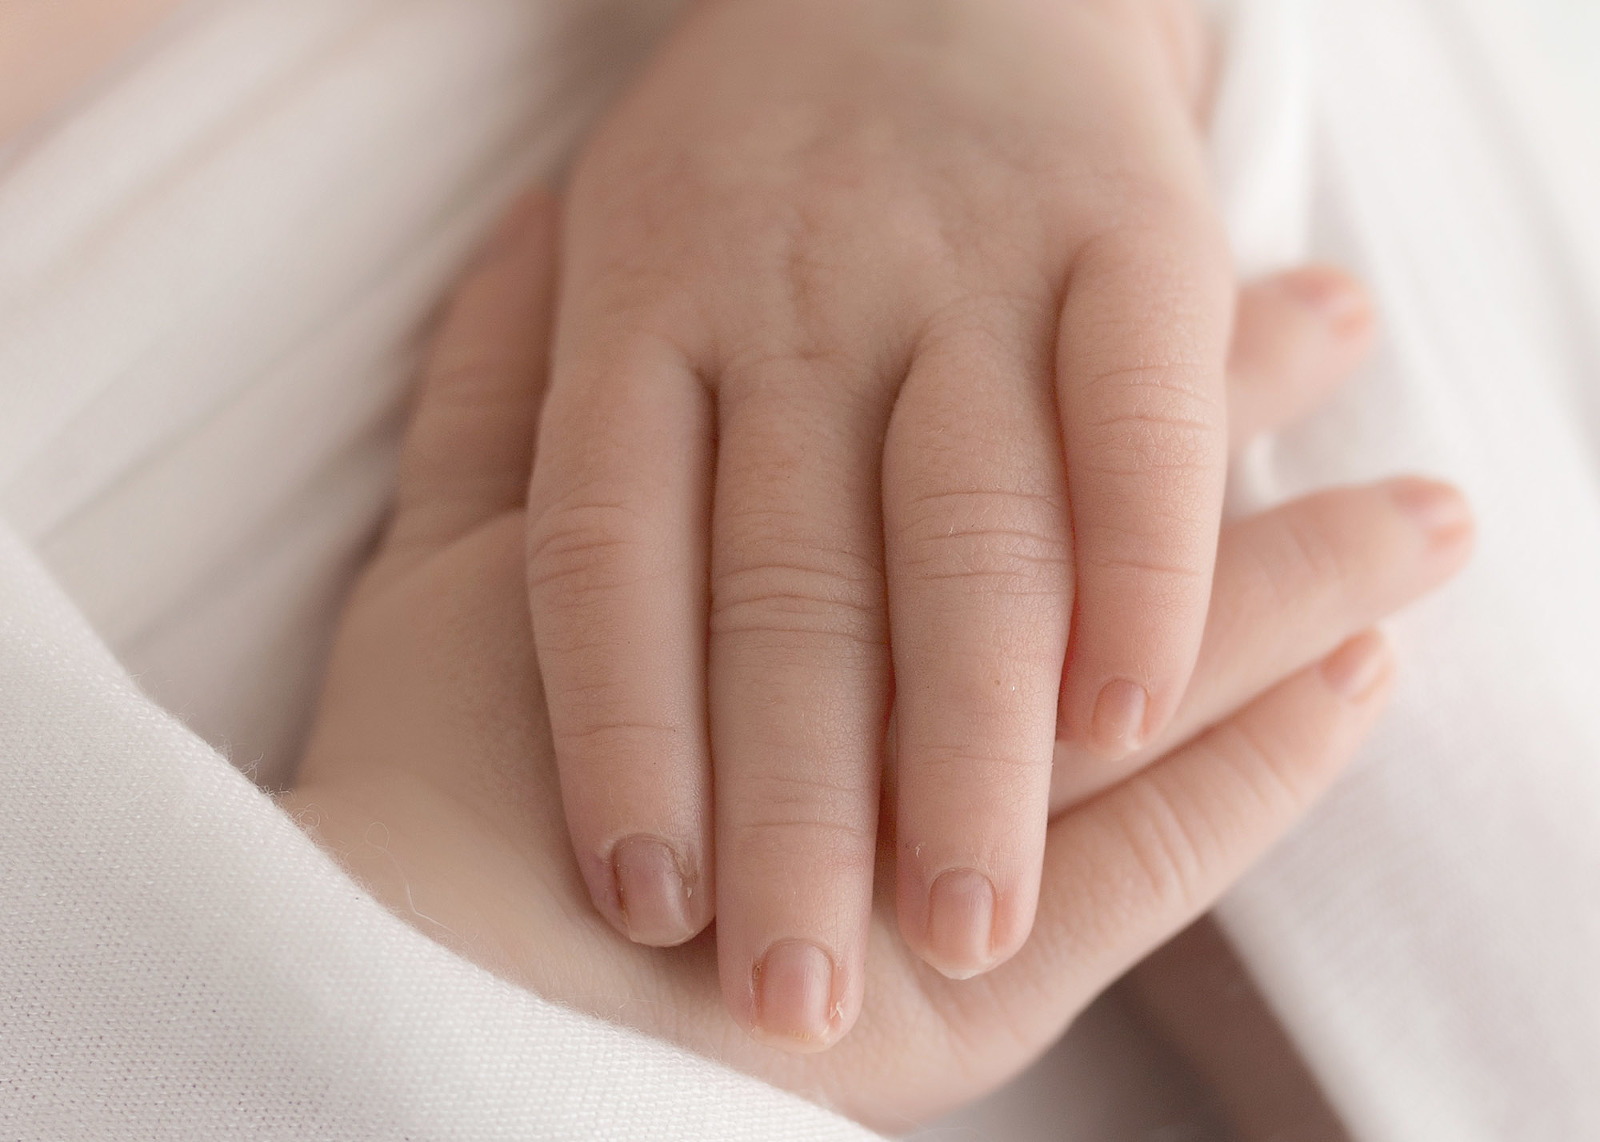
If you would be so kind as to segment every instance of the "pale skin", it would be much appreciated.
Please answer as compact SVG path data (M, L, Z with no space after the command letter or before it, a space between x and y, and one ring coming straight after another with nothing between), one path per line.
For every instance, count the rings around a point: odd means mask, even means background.
M1015 955L1035 923L1054 759L1078 759L1065 781L1084 789L1122 777L1166 740L1198 656L1212 589L1229 440L1224 375L1236 290L1205 175L1199 126L1203 38L1188 4L1114 0L701 0L587 146L570 185L550 393L528 502L530 604L571 839L591 898L620 931L645 944L672 946L715 924L724 997L740 1026L803 1051L835 1042L855 1020L864 990L886 745L898 751L897 847L888 865L902 937L919 958L954 979L984 973Z
M308 754L285 807L399 916L481 964L548 997L643 1029L830 1104L869 1124L893 1130L924 1121L1005 1081L1044 1049L1097 991L1203 910L1333 779L1381 711L1395 665L1373 622L1445 580L1466 560L1472 537L1467 507L1452 488L1414 478L1330 491L1225 528L1199 673L1211 683L1189 691L1155 760L1102 792L1059 797L1046 838L1039 915L1032 940L1006 964L981 978L957 982L930 968L900 937L892 891L878 894L867 939L865 999L855 1031L830 1051L803 1055L752 1039L725 1008L712 933L670 950L621 941L596 911L565 832L558 771L523 589L524 482L546 358L545 325L528 319L549 305L553 227L547 201L526 203L461 289L437 340L407 441L394 523L344 615ZM1305 271L1244 291L1240 304L1275 331L1233 347L1231 393L1242 426L1266 427L1313 400L1357 354L1363 337L1311 300L1346 279L1324 271ZM880 863L896 853L892 812L878 841Z
M1048 792L1102 789L1151 758L1197 651L1211 572L1224 448L1221 373L1232 288L1201 175L1195 122L1204 87L1203 41L1186 3L1154 0L700 0L640 86L589 147L575 182L550 425L532 495L531 593L575 851L595 902L618 928L646 944L678 943L718 916L726 994L743 1026L805 1050L834 1041L853 1021L861 995L887 712L895 699L900 850L892 864L904 937L923 959L958 977L1007 959L1032 925ZM0 143L51 113L177 7L176 0L7 0L0 4ZM1106 684L1134 679L1148 696L1139 725L1095 729ZM759 972L776 949L789 968Z
M485 834L472 797L446 783L447 795L434 801L409 777L397 783L407 793L407 813L389 813L357 762L370 758L370 744L319 767L327 781L296 796L324 793L342 808L322 814L330 836L342 832L348 842L341 853L393 905L401 900L391 869L377 866L361 821L402 828L397 849L431 915L451 920L451 936L503 973L611 1016L618 1013L583 988L582 957L598 954L607 971L592 978L601 988L623 982L612 994L625 1006L629 996L675 1000L681 990L690 994L681 1019L661 1008L640 1023L707 1049L706 1043L727 1045L727 1056L756 1070L815 1093L839 1088L839 1072L782 1063L767 1052L726 1043L727 1027L707 1006L704 940L690 970L660 966L639 952L607 952L591 922L576 919L582 900L571 864L563 862L551 820L550 749L534 717L533 775L512 780L513 789L539 794L543 808L502 822L529 831L526 846ZM1307 542L1324 573L1290 578L1307 593L1302 605L1282 609L1268 656L1223 652L1209 635L1198 686L1210 696L1185 708L1186 725L1240 701L1240 694L1315 659L1351 631L1398 605L1443 574L1436 559L1450 557L1450 543L1433 562L1414 553L1407 563L1402 528L1376 526L1394 513L1365 515L1361 501L1341 496L1291 522L1296 541L1236 549L1237 566L1255 570L1254 585L1232 594L1232 622L1247 630L1255 591L1277 597L1268 571L1294 566ZM1246 293L1234 354L1232 420L1236 438L1288 418L1359 353L1366 314L1358 292L1340 286L1339 278L1313 274ZM177 6L174 0L6 0L0 3L0 146L51 114ZM444 558L487 502L502 506L516 499L517 463L527 464L526 442L479 432L436 431L433 447L498 445L500 457L475 473L466 454L438 460L436 475L418 474L417 455L428 447L415 434L401 520L406 521L373 575L399 567L403 530L415 531L419 565ZM1152 748L1118 758L1065 739L1056 742L1053 802L1059 805L1106 787L1160 753ZM916 968L898 950L878 959L890 993L871 1027L890 1025L896 1012L940 1012L950 997L932 993L906 1006L908 973L923 987ZM472 359L517 345L500 316L478 305L478 325L459 312L453 351ZM863 1116L890 1124L905 1106L944 1104L907 1095L907 1077L900 1075L883 1105L867 1105L859 1088L838 1096ZM518 731L503 701L488 734L502 736L495 748L483 742L468 777L486 777L488 760L514 745ZM455 598L468 588L464 576L396 592L397 600ZM1073 975L1048 1006L1043 1025L1063 1023L1086 979ZM467 696L426 677L432 709L466 708ZM1166 38L1179 73L1195 74L1193 46L1180 31ZM422 675L449 668L451 647L436 640L422 650L439 657L408 663ZM1020 1065L1012 1044L973 1074L1004 1075ZM926 1059L930 1090L949 1077L950 1056L933 1050ZM499 634L481 639L463 659L482 668ZM370 582L347 627L378 612ZM534 305L533 294L499 282L509 306ZM977 1092L970 1078L950 1086L941 1096L946 1102ZM881 903L870 938L874 949L889 939ZM546 946L552 924L565 920L574 930ZM1025 972L1001 990L1038 987ZM559 952L547 978L540 977L537 960ZM361 666L359 653L341 652L346 673ZM978 1044L992 1041L999 1027L975 1028ZM1304 309L1290 295L1297 292L1322 301ZM436 401L430 421L437 426L450 420ZM1219 606L1211 619L1216 631L1228 626ZM520 898L529 876L543 886ZM1338 317L1325 322L1308 316L1317 309ZM527 666L511 654L512 677ZM1038 973L1051 962L1040 958L1030 970ZM334 720L349 719L350 711L341 705ZM1041 1042L1034 1026L1025 1042ZM460 422L471 429L470 408ZM497 585L490 567L486 587ZM958 1021L951 1033L967 1033Z

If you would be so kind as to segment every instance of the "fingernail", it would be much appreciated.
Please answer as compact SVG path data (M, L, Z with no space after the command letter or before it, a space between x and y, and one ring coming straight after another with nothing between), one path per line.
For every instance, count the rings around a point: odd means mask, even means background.
M1313 310L1327 323L1339 330L1351 330L1370 323L1372 316L1372 305L1367 293L1351 278L1335 270L1297 272L1284 279L1285 286L1300 303Z
M1433 481L1413 478L1399 481L1394 485L1392 493L1397 504L1427 535L1434 545L1441 546L1459 540L1472 526L1471 510L1461 495L1449 485Z
M992 935L996 899L994 889L988 878L973 870L960 869L943 872L934 882L929 897L928 945L930 964L950 979L967 979L982 973L992 965Z
M755 976L755 1024L764 1034L802 1044L818 1045L828 1040L833 1002L833 967L831 959L815 944L798 940L786 940L773 945L757 966Z
M1362 701L1374 691L1388 671L1392 656L1387 640L1378 631L1368 631L1351 639L1325 659L1321 667L1324 678L1331 688L1352 702Z
M664 843L649 837L632 837L617 843L612 856L620 907L629 937L637 943L653 946L669 946L684 942L695 934L689 912L687 886L674 852Z
M1132 682L1120 679L1108 683L1099 694L1094 711L1091 730L1094 746L1102 752L1121 755L1131 752L1139 746L1148 702L1148 695L1144 689Z

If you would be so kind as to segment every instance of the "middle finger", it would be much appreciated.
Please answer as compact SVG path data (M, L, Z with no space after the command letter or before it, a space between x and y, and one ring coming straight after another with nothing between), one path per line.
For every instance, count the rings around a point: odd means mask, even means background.
M815 357L771 360L719 387L720 442L713 527L710 675L718 866L718 957L724 995L736 1018L764 1040L793 1051L825 1048L847 1030L859 1009L875 856L879 773L889 698L889 661L877 479L884 410L873 407L849 360Z

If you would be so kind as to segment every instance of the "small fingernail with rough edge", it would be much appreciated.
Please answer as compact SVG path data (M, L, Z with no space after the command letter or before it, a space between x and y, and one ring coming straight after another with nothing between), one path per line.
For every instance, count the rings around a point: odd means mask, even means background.
M647 837L630 837L618 843L612 857L620 908L629 937L638 943L654 946L669 946L684 942L695 934L689 908L689 891L678 860L671 848L662 841Z

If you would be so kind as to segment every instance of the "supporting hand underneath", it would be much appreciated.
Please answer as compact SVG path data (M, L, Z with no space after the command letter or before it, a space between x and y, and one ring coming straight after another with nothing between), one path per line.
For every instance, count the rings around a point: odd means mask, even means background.
M1049 833L1036 934L1008 964L980 978L958 983L929 968L900 938L891 892L879 892L870 927L863 1012L855 1031L827 1053L798 1056L751 1040L723 1006L712 934L673 949L624 942L595 911L569 844L524 593L523 488L543 380L546 325L528 318L550 306L551 208L533 199L461 290L435 348L405 452L396 519L346 611L312 740L287 808L395 913L462 954L549 998L636 1026L816 1098L874 1125L897 1129L974 1098L1024 1068L1101 988L1200 912L1302 813L1351 755L1382 706L1393 664L1371 622L1442 581L1464 562L1472 532L1464 504L1451 489L1412 479L1325 493L1225 529L1201 677L1177 724L1200 732L1131 775L1064 773ZM1342 336L1308 298L1339 280L1321 271L1296 274L1245 292L1243 337L1234 354L1234 416L1257 429L1303 406L1329 385ZM880 865L895 852L892 820L880 836Z

